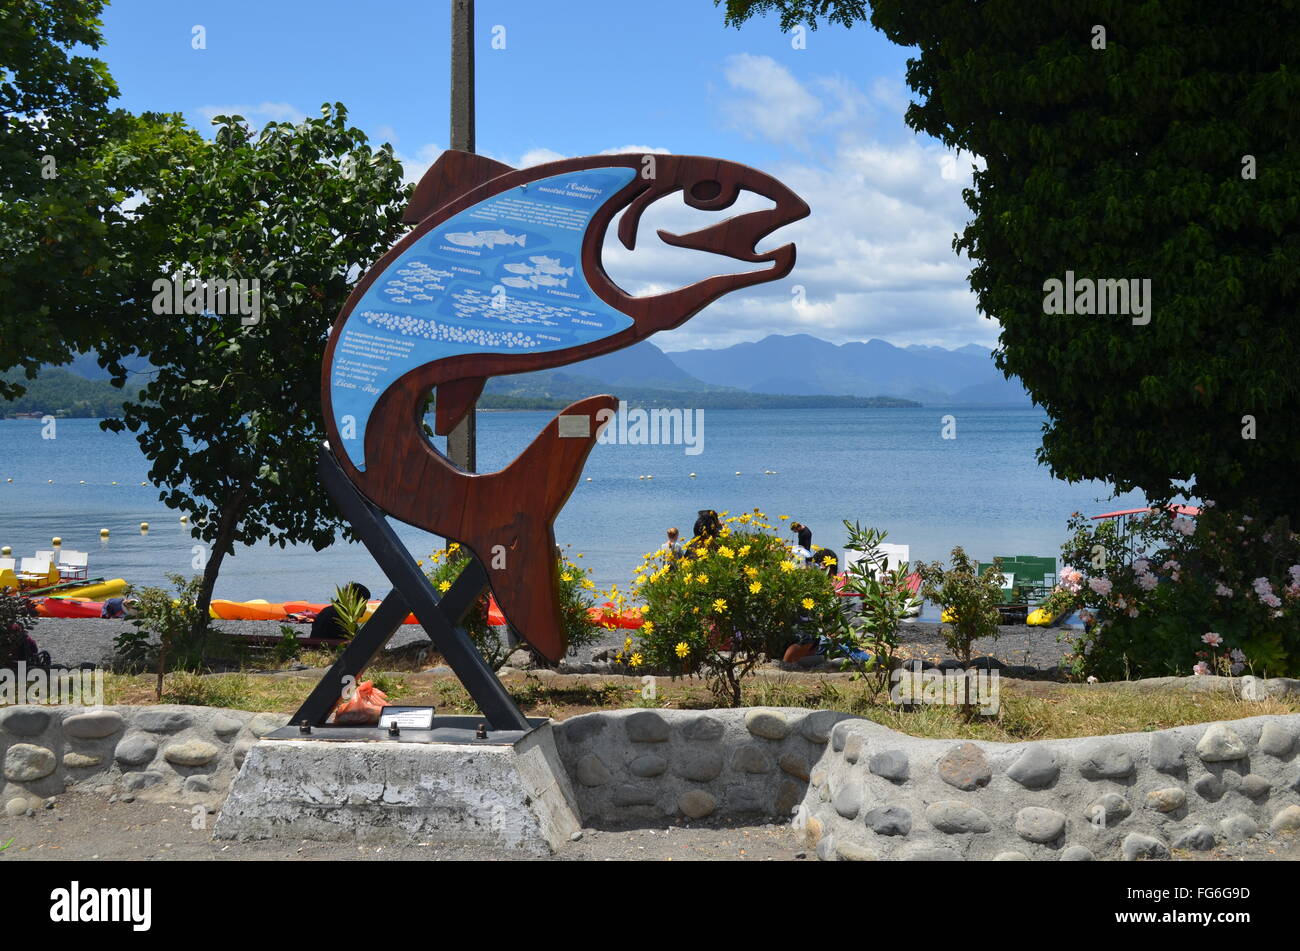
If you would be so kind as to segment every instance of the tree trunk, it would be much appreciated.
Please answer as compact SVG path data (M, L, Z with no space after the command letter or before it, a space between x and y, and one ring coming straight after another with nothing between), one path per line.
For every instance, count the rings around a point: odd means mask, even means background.
M215 585L224 556L232 550L235 529L244 510L244 501L248 490L241 488L222 510L219 518L218 529L211 554L204 567L203 579L196 602L196 612L191 633L196 638L200 637L209 624L210 606Z

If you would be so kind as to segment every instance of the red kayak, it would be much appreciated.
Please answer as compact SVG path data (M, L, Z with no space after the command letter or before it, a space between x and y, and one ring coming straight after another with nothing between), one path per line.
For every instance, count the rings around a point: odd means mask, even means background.
M50 597L36 603L37 615L45 617L78 618L98 618L102 617L103 602L88 601L73 599Z

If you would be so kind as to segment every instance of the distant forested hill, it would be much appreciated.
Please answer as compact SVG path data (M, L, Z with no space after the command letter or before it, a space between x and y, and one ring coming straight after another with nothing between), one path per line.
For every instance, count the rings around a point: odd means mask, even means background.
M26 380L21 370L13 370L4 374L5 380L21 380L27 388L23 397L8 402L0 401L0 416L13 416L21 414L34 414L84 418L89 417L101 418L120 415L123 402L138 391L140 384L129 381L124 389L115 388L106 380L90 380L61 367L44 367L35 380Z

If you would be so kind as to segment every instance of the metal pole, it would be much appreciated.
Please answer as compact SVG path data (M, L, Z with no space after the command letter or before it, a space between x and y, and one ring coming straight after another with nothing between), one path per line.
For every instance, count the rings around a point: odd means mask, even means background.
M468 152L475 152L474 87L474 0L451 0L451 23L450 148ZM473 473L476 469L476 409L472 405L464 418L448 435L447 447L449 459L464 471Z

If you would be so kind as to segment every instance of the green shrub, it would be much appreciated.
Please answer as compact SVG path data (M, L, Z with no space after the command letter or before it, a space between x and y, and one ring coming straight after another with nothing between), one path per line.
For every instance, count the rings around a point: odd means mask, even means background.
M646 618L627 664L634 669L645 666L687 674L702 673L717 702L737 706L742 702L742 680L764 659L781 657L788 646L803 636L822 636L839 629L840 609L831 579L823 568L801 565L787 542L778 537L762 512L755 512L726 518L721 534L714 541L693 539L682 556L666 562L660 553L648 553L634 580L633 594L644 601Z
M980 575L977 563L970 559L962 547L956 546L950 553L951 567L945 569L940 562L920 562L916 567L922 578L922 593L924 597L943 606L951 620L941 626L947 649L966 667L970 665L973 642L978 639L998 636L1000 615L997 609L1002 600L1002 579L1000 564L997 560Z
M588 570L580 568L564 554L559 554L558 567L562 621L571 654L599 639L602 628L593 621L589 612L596 605L591 594L596 588ZM529 651L536 666L554 666L551 662L524 644L511 646L504 627L494 627L488 621L488 595L484 594L471 608L462 619L462 625L480 653L493 670L499 670L515 650L523 647ZM466 553L453 541L446 548L433 552L430 557L431 563L426 573L440 595L446 593L468 563Z
M1071 649L1070 668L1075 675L1110 680L1138 677L1216 673L1240 674L1249 668L1262 675L1293 676L1300 674L1300 540L1284 516L1266 522L1251 506L1232 513L1206 501L1195 519L1162 509L1130 520L1123 535L1113 521L1097 524L1077 515L1070 521L1071 538L1062 549L1063 559L1076 567L1062 572L1062 585L1088 623L1084 632L1066 635Z
M13 669L26 652L26 639L36 617L34 606L28 598L0 589L0 669Z
M119 650L128 652L127 662L147 664L157 670L156 696L162 699L164 674L169 670L200 671L206 668L213 632L208 614L197 607L197 598L203 583L202 575L188 579L178 574L167 574L167 578L174 590L170 592L158 587L145 587L133 593L137 600L133 622L136 634L121 636L114 641Z
M857 677L866 681L872 700L888 686L898 646L898 631L902 620L908 616L916 599L906 583L910 570L907 562L892 566L880 548L888 533L872 528L863 528L846 520L844 524L849 536L845 549L862 553L861 557L846 569L844 590L855 594L861 601L861 610L855 618L844 617L840 626L832 635L830 655L842 657L845 666L853 668Z

